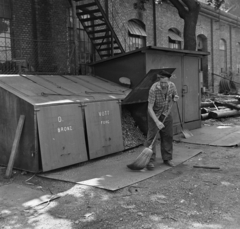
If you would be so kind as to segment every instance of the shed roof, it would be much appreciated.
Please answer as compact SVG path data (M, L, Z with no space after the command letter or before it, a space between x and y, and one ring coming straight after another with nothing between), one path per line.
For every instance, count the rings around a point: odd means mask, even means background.
M116 56L106 59L97 61L88 65L94 65L101 64L101 63L110 61L113 59L122 58L128 55L131 55L138 52L147 52L151 50L159 51L164 52L169 52L183 54L187 55L202 56L206 56L210 54L209 52L195 51L187 50L175 49L162 47L152 46L148 46L146 47L140 48L126 53L120 54Z
M84 103L97 101L116 100L123 100L127 96L131 89L122 86L107 80L98 77L85 75L80 75L76 76L70 75L0 75L0 87L8 91L33 105L38 106L44 106L53 104L76 103Z

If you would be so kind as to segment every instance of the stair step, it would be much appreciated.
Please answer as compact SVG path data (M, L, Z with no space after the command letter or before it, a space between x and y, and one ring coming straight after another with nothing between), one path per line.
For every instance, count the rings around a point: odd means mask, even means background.
M84 4L78 5L77 4L77 8L83 10L89 7L97 6L95 2L93 2L91 3Z
M108 38L111 38L111 35L107 35L103 36L95 37L91 38L92 40L96 40Z
M108 45L112 44L111 40L110 42L106 42L96 43L93 44L96 46ZM116 41L114 41L114 44L116 44Z
M77 15L80 19L82 22L86 22L91 21L104 19L104 17L102 16L98 16L94 17L96 16L92 17L83 19L82 20L81 15L80 16L78 12Z
M76 13L80 15L85 15L97 13L100 13L101 11L97 9L93 9L95 10L84 10L81 12ZM76 8L77 8L77 7L76 6Z
M107 26L107 24L105 23L100 23L98 24L94 24L86 26L85 27L86 29L100 26Z
M108 48L98 49L100 51L111 51L111 47ZM119 47L115 47L112 49L116 50L120 50L120 48Z
M94 34L106 32L110 31L110 30L106 28L107 29L94 30L95 31L86 32L89 34Z
M112 55L110 54L100 54L102 58L103 57L112 57Z

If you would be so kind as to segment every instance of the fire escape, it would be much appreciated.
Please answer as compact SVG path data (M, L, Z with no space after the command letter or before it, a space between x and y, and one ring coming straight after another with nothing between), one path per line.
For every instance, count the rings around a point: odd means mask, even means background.
M82 24L91 41L99 55L101 59L106 59L113 56L120 54L125 53L125 51L118 37L115 32L113 27L99 0L75 0L76 4L76 13L78 18ZM113 17L111 19L113 22Z

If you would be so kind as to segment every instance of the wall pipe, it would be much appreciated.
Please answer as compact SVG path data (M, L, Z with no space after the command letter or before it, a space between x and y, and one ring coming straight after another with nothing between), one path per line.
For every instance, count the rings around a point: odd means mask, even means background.
M230 41L230 69L232 70L233 69L232 56L232 27L233 26L229 25L229 29Z
M212 90L214 93L214 49L213 47L214 43L213 39L214 41L213 36L213 19L211 19L211 64L212 72L211 70L212 80Z
M155 0L152 0L153 6L153 35L154 37L153 38L154 46L157 46L157 38L156 23L156 7Z
M78 50L79 50L78 46L77 31L77 25L76 8L76 2L72 0L71 0L72 4L72 11L73 27L73 34L74 44L74 48L73 46L75 53L74 51L75 55L75 75L79 74L79 55Z

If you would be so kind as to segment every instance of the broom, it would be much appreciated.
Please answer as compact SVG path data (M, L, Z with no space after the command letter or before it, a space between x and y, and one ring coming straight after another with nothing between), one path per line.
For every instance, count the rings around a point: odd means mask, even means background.
M153 152L152 149L153 146L157 138L158 132L158 130L150 146L145 148L141 153L136 159L134 162L126 166L130 169L133 170L141 170L145 168L149 162ZM172 103L171 105L168 114L164 117L163 122L163 124L166 118L169 114L171 110L172 106Z
M158 131L157 132L150 146L145 148L141 153L136 159L134 162L126 166L130 169L133 170L140 170L144 169L149 162L153 152L152 150L153 144L154 144L156 139L157 139Z

